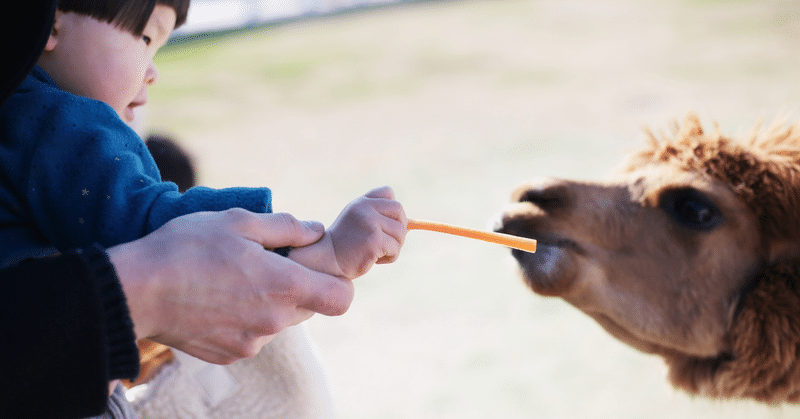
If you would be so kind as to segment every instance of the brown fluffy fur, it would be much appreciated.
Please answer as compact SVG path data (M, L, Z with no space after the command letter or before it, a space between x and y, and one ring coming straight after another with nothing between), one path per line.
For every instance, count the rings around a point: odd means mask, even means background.
M733 348L733 355L724 355L714 359L700 359L667 352L662 354L670 368L670 380L674 385L691 393L712 397L733 398L749 398L773 404L784 402L796 403L800 401L800 299L794 285L798 277L795 264L782 263L767 269L763 272L756 287L745 299L742 310L736 318L729 335Z
M706 173L726 183L746 203L761 222L763 232L774 238L800 238L800 171L800 125L775 124L767 133L760 133L758 124L749 139L737 141L723 136L718 129L711 133L706 133L702 128L698 117L691 113L686 119L683 126L675 125L673 138L664 137L660 140L649 131L650 148L633 156L627 171L654 160L677 165L684 170Z
M704 131L696 115L690 114L681 125L676 123L670 136L648 133L649 147L630 156L613 182L601 183L554 181L524 185L514 194L516 203L505 212L499 231L537 238L551 251L540 256L515 252L528 285L539 294L559 296L590 315L615 336L641 350L662 356L669 367L670 382L689 393L718 398L748 398L768 403L800 402L800 296L798 289L800 258L800 125L777 124L764 132L757 126L748 138L737 140L724 136L717 127L713 132ZM699 232L676 225L659 206L666 190L689 187L711 196L725 212L725 222L716 230Z

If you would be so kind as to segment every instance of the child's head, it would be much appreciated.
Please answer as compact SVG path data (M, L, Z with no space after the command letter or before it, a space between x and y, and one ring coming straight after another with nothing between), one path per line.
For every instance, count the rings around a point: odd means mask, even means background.
M133 109L144 104L147 99L147 87L156 81L158 74L153 63L153 58L157 50L166 43L173 30L185 22L190 0L60 0L52 32L40 60L39 64L61 88L75 94L103 101L112 107L122 119L131 122L134 117Z

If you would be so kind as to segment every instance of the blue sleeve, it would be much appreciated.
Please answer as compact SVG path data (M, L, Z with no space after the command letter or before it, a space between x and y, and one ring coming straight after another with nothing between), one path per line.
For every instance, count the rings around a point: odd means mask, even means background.
M113 109L103 103L63 93L58 100L30 100L17 102L15 112L30 118L16 118L16 124L0 150L0 161L22 204L18 217L30 217L20 222L34 224L47 241L62 250L88 246L96 242L107 247L137 239L151 232L173 218L193 212L222 210L237 207L260 213L271 212L271 194L267 188L246 188L214 189L198 187L181 194L174 183L161 181L158 170L144 143L137 134L120 120Z

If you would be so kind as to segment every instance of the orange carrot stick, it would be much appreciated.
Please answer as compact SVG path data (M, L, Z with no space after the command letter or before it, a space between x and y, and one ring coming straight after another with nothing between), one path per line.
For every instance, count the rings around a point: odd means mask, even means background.
M532 253L536 251L537 240L501 233L484 231L436 222L410 219L407 225L407 230L426 230L461 236L485 241L503 245L516 249L523 250Z

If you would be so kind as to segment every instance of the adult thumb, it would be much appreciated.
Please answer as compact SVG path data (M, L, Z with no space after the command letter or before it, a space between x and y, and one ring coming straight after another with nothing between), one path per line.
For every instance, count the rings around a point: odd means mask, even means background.
M283 247L303 247L314 243L321 239L325 231L323 224L315 221L300 221L290 214L286 213L272 213L268 214L255 214L257 217L257 221L248 227L244 233L245 237L257 242L266 248L273 249Z

